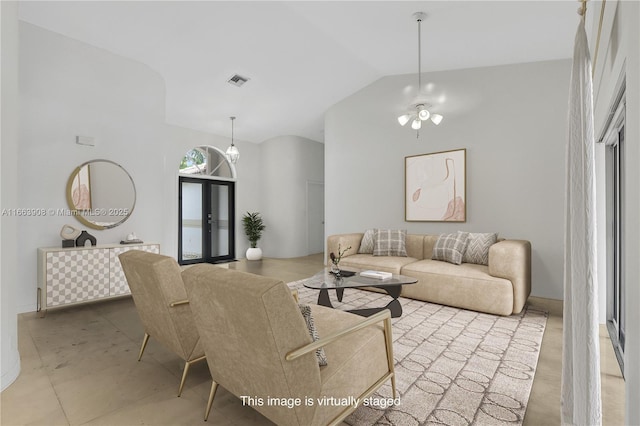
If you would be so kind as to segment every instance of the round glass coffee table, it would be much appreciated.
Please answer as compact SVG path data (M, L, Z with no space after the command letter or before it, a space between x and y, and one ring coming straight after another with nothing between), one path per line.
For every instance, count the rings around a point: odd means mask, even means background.
M338 301L342 301L344 290L348 288L357 288L370 287L383 289L392 299L386 306L351 310L347 311L363 316L370 316L385 309L389 309L393 318L402 316L402 307L398 299L401 293L401 289L403 285L416 284L417 278L393 274L392 277L385 279L372 278L360 276L359 271L353 270L344 270L348 273L354 272L353 276L343 277L337 277L331 273L329 269L326 268L306 281L303 285L308 288L319 290L319 294L317 302L318 305L334 308L329 297L329 290L335 290Z

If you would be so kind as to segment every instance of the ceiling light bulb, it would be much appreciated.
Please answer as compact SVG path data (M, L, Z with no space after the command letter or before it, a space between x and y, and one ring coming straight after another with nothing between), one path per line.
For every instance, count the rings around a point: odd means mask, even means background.
M435 125L439 125L442 120L443 120L443 116L439 114L431 114L431 120Z
M227 148L226 153L225 153L227 158L231 163L236 164L240 157L240 155L239 151L236 146L232 144L232 145Z
M405 114L398 117L398 121L401 126L405 126L410 120L411 118L411 114Z
M415 118L417 119L414 119L411 125L411 127L415 130L417 130L421 128L421 124L422 122L419 118Z
M429 119L430 115L431 115L429 111L425 108L423 106L420 110L419 108L418 117L423 121Z

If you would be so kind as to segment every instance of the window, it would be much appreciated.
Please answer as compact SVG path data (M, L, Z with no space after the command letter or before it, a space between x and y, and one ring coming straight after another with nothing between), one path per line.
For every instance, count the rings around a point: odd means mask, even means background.
M215 147L207 146L202 146L194 148L187 152L180 163L179 172L181 174L195 176L211 176L227 178L235 178L235 168L228 162L224 153Z
M606 198L606 232L607 236L606 247L607 277L607 326L621 370L624 375L625 321L625 290L624 233L625 181L624 177L625 169L625 102L624 91L618 101L614 114L603 139L606 146L605 160Z

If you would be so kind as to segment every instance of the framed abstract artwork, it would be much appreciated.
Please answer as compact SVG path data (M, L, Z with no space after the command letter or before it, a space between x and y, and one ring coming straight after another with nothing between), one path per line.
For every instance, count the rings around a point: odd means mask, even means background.
M466 149L453 150L405 157L405 221L437 221L466 222Z

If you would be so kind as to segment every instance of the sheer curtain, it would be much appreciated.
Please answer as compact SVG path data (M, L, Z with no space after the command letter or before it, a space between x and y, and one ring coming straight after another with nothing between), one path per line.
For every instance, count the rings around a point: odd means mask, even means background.
M596 267L595 169L594 152L593 96L591 64L583 16L579 24L575 40L573 64L570 87L567 143L566 147L565 224L563 347L561 413L563 425L601 425L601 401L598 298Z

